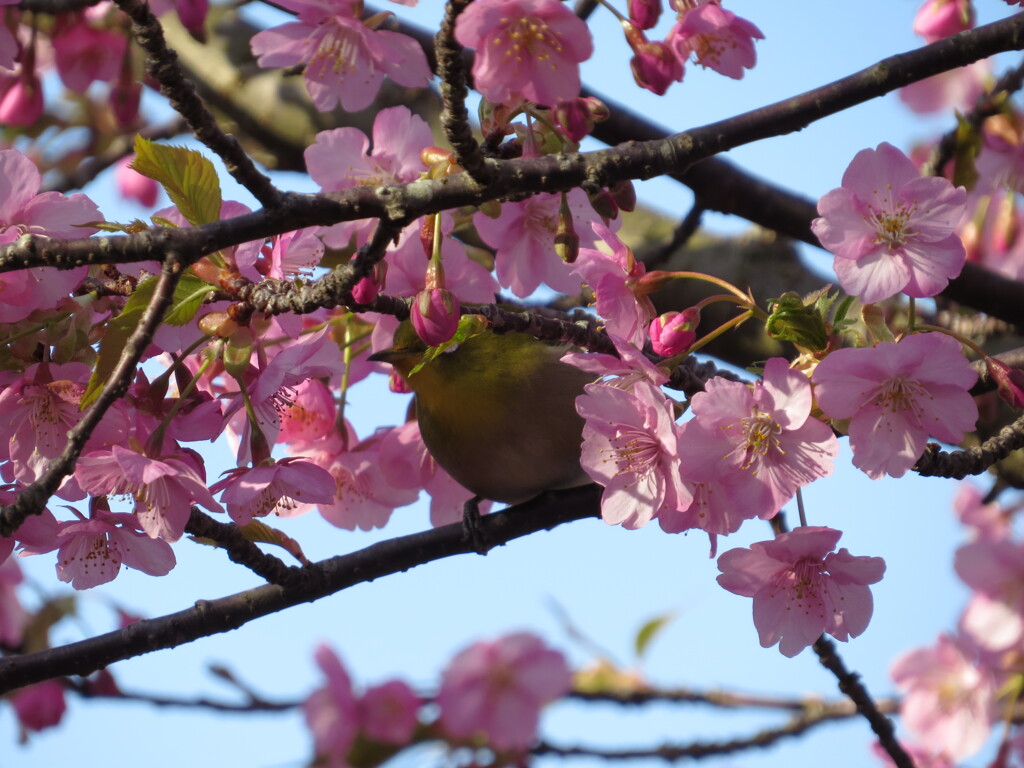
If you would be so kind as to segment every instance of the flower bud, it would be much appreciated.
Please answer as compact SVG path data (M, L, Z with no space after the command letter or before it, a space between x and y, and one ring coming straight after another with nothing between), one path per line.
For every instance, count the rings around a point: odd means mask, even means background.
M23 73L9 85L0 98L0 124L15 126L29 126L37 122L43 114L44 108L42 87L34 71Z
M370 274L360 279L352 289L353 300L358 304L366 305L372 303L377 297L386 284L387 262L382 260L375 264Z
M568 206L567 197L564 192L561 197L558 220L558 224L554 240L554 246L557 254L564 263L571 264L575 262L579 252L580 239L575 230L571 211Z
M115 178L119 193L126 199L133 199L148 208L154 207L157 201L160 189L158 182L135 171L130 164L134 158L125 157L117 165L115 171Z
M198 328L207 336L222 338L229 338L237 331L239 327L237 323L227 312L219 311L214 311L206 314L198 319Z
M609 187L609 193L615 201L619 209L628 212L632 212L636 209L637 199L636 192L632 181L627 179L617 182Z
M664 357L670 357L686 351L696 341L696 329L700 321L700 311L695 307L691 307L681 312L667 312L654 319L649 326L649 336L651 340L653 350L658 354Z
M974 23L974 11L970 0L926 0L916 14L913 24L913 31L924 38L927 42L931 43L973 27Z
M992 379L996 382L999 396L1012 407L1018 410L1024 408L1024 371L1010 367L996 358L986 357L985 361L988 372Z
M652 29L656 25L662 11L661 0L629 0L628 7L628 12L631 22L637 27L642 30Z
M209 8L208 0L176 0L175 4L180 22L195 40L202 43L206 42L205 23Z
M634 52L630 63L634 78L638 85L658 95L664 95L671 83L683 80L683 64L665 42L650 42L639 28L624 20L622 24L627 41Z
M769 336L775 339L792 342L802 349L814 352L822 352L828 345L829 335L822 312L814 303L808 305L801 296L794 292L788 292L774 301L771 313L766 323L766 330Z
M412 306L411 319L413 326L421 340L429 346L437 346L449 340L455 333L458 327L460 313L459 304L454 294L445 287L421 290L416 296Z
M614 199L607 189L601 189L594 193L588 193L588 197L592 208L597 214L607 221L617 218L619 209Z

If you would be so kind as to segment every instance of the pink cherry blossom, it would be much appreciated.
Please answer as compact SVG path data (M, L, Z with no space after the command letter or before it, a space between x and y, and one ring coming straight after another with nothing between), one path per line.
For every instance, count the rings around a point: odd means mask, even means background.
M165 576L175 565L175 557L172 549L166 541L148 536L142 532L139 520L132 514L107 512L94 506L89 520L77 513L79 520L58 523L53 538L46 542L22 542L24 554L35 555L58 549L57 562L57 576L61 581L68 582L76 589L86 589L112 581L118 574L122 565L139 570L153 576Z
M93 81L109 82L117 78L127 46L127 39L123 34L94 27L82 20L62 29L52 40L58 74L65 85L77 93L84 93Z
M892 679L904 694L900 710L902 724L929 749L945 752L955 763L976 753L987 741L995 719L997 682L992 672L983 665L967 642L942 634L933 647L908 651L895 660L890 671Z
M610 525L620 524L629 529L642 527L662 511L686 508L692 497L679 478L678 434L671 401L656 387L644 381L637 381L629 391L604 383L589 384L575 402L577 411L585 420L581 463L588 474L605 488L601 504L602 518Z
M908 744L905 740L901 740L901 746L911 758L915 768L956 768L953 762L946 755L928 750L916 744ZM883 768L898 768L890 755L877 741L872 747L872 752L885 764Z
M730 446L730 451L718 457L734 472L745 473L752 483L765 486L768 492L750 494L768 506L747 505L748 512L765 519L774 516L799 488L831 474L839 443L827 425L811 416L813 401L810 382L802 373L792 370L784 358L772 358L765 364L763 381L749 387L743 383L714 377L707 383L705 390L692 397L692 409L698 424L710 433L720 435Z
M641 87L657 95L664 95L673 82L682 82L684 75L684 63L673 51L666 42L649 40L635 29L626 33L634 54L630 61L630 67L636 83ZM622 24L628 28L628 21Z
M1004 651L1019 644L1024 637L1024 593L1020 587L1024 582L1024 544L1004 536L985 536L961 546L956 553L953 565L958 575L974 592L961 619L961 626L979 647L992 651Z
M478 642L458 654L443 672L437 703L440 709L440 725L446 734L460 740L473 740L482 736L487 746L497 751L519 751L527 749L535 740L541 707L567 693L571 686L571 673L562 654L546 646L540 638L528 633L516 633L491 641Z
M833 265L843 290L867 303L877 302L901 292L913 297L933 296L942 291L950 279L958 276L966 259L966 252L956 231L966 206L966 190L940 177L921 177L912 161L894 146L884 142L875 149L860 150L844 173L842 186L827 193L818 202L819 217L812 222L812 229L824 247L836 256Z
M647 327L656 314L650 299L639 288L639 283L646 271L642 263L638 262L630 248L607 227L593 222L592 227L595 236L611 249L611 254L595 249L581 248L573 270L587 282L596 297L596 308L611 333L639 347L645 343Z
M339 102L346 111L355 112L367 108L376 96L385 76L406 87L426 87L432 76L423 50L415 40L400 33L374 28L387 17L381 14L363 21L357 17L363 3L353 0L281 0L281 6L298 14L298 20L257 33L251 40L252 51L261 67L286 67L305 63L304 77L307 90L315 106L321 111L332 110Z
M369 138L359 129L352 127L338 128L318 133L313 144L305 149L304 158L311 177L328 193L357 186L373 186L414 181L426 170L420 156L422 149L433 144L433 135L427 123L403 105L381 110L374 119L372 152ZM356 245L363 245L377 224L372 218L337 224L320 231L323 241L330 247L347 247L352 236L356 236Z
M475 0L460 15L456 23L455 38L463 46L476 50L472 73L476 89L487 99L496 104L515 105L523 99L545 106L554 106L560 100L577 97L580 87L579 63L589 59L594 49L588 25L559 0Z
M692 56L697 64L734 79L742 79L745 69L752 69L756 63L755 39L764 39L763 33L752 23L721 7L716 0L712 0L685 11L682 17L669 33L668 44L682 63Z
M586 353L572 352L564 354L561 360L582 370L593 373L595 379L610 377L609 382L622 389L630 389L636 381L646 381L659 387L667 382L669 377L663 369L657 366L635 345L609 333L610 337L619 356L602 353Z
M281 413L281 428L277 439L278 443L292 443L318 440L333 433L336 408L333 395L328 387L319 379L310 378L293 387L292 402Z
M266 516L272 513L285 517L292 516L298 505L327 504L333 501L336 489L335 480L327 471L307 460L294 456L249 469L241 468L227 471L230 475L209 488L212 493L223 492L221 498L234 522L240 525L248 524L253 518Z
M94 233L96 229L85 225L103 218L95 204L81 192L66 196L58 192L39 193L42 180L39 171L29 158L16 150L1 150L0 155L0 243L10 243L25 233L56 238L82 238ZM37 268L0 275L0 322L16 322L25 318L35 309L51 309L78 287L88 272L86 266L69 270Z
M451 339L458 327L460 316L459 302L455 294L445 288L425 288L415 296L411 311L411 322L421 340L429 346L437 346Z
M204 481L185 454L155 459L119 445L113 445L107 450L90 452L80 457L74 474L83 490L93 495L132 494L136 503L136 515L141 526L152 538L176 541L183 535L193 502L213 512L224 512L223 508L213 498Z
M968 391L977 377L954 339L938 332L905 336L898 342L885 342L870 348L836 350L817 366L813 376L816 397L822 410L832 419L850 419L849 432L854 464L875 480L886 474L899 478L910 469L924 450L929 435L949 443L959 443L966 431L973 429L978 417L977 406Z
M303 708L307 725L313 733L316 755L328 765L345 766L345 758L355 741L359 728L357 701L352 689L351 679L337 655L327 645L320 645L315 652L315 660L326 678L326 684L311 693L304 703Z
M394 745L404 745L409 744L419 723L418 716L420 700L405 682L398 680L393 680L367 689L360 698L358 703L359 719L366 736L377 741Z
M843 642L859 635L867 628L873 609L872 597L868 585L881 581L885 568L884 560L877 557L852 556L845 548L833 552L842 532L824 527L802 527L769 541L755 543L751 547L730 550L719 557L718 566L722 572L717 579L722 587L733 593L753 598L753 617L762 647L769 647L777 643L782 654L791 658L816 641L823 632Z
M324 253L324 245L317 235L319 228L311 227L277 235L270 246L264 246L262 251L265 258L262 264L257 263L257 268L268 277L274 279L286 279L298 276L308 278L312 276L313 270L320 262Z
M160 191L160 186L155 180L142 175L129 166L134 160L134 156L127 156L117 163L115 167L115 179L119 193L126 199L134 199L144 207L151 208L156 205Z
M22 642L24 630L28 625L32 617L22 604L17 594L16 588L24 579L16 559L10 558L0 562L0 644L11 648L18 647Z
M572 275L572 268L557 256L554 246L558 223L561 194L540 194L519 202L504 202L499 218L491 218L481 212L475 214L473 220L475 228L485 242L496 249L495 266L499 283L521 299L530 296L542 283L557 291L565 293L578 293L580 289L580 277ZM595 237L590 225L598 220L584 193L577 189L567 195L575 229L579 234L581 246L591 248L595 247Z
M969 65L946 71L905 86L899 90L899 99L916 114L927 114L955 109L963 112L972 107L985 90L991 69L991 64L986 58Z

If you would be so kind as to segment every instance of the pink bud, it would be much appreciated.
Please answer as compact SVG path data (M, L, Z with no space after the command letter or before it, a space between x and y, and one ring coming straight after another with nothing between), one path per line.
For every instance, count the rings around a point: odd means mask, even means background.
M63 688L57 680L47 680L42 682L19 689L12 694L10 699L20 724L28 731L40 731L46 728L56 726L61 720L66 708Z
M134 124L137 118L142 94L142 84L131 76L130 68L122 68L122 74L112 84L109 95L109 103L115 119L120 127L126 128Z
M133 161L133 157L125 157L117 165L115 171L115 178L119 192L124 198L137 200L141 205L150 208L156 205L159 192L159 184L154 180L139 173L128 165Z
M0 124L9 125L27 126L36 123L43 114L44 105L41 85L34 72L23 72L7 89L0 98Z
M429 346L437 346L451 339L458 327L460 314L459 305L455 295L449 290L442 287L420 291L415 298L412 306L411 321L420 339Z
M370 304L375 300L385 285L387 269L387 263L383 261L379 261L374 267L370 275L364 277L358 281L352 290L352 295L355 302L359 304Z
M1000 397L1015 409L1024 409L1024 371L1010 367L996 358L986 357L985 361L989 374L996 383Z
M658 95L663 95L672 83L682 81L684 72L682 63L665 43L659 42L646 42L634 47L635 54L630 63L634 78L638 85Z
M410 743L418 723L419 699L405 681L393 680L367 689L358 703L359 715L366 736L380 742L397 745L406 745Z
M973 27L974 23L974 11L970 0L925 0L915 16L913 24L913 31L925 38L927 42L931 43Z
M686 351L696 339L696 328L700 321L700 311L695 307L691 307L681 312L671 312L665 313L654 319L649 326L649 333L654 351L661 356L670 357Z
M628 8L630 20L641 30L645 30L653 28L657 23L662 11L661 0L629 0Z
M208 0L175 0L175 4L181 24L198 41L205 42L205 22L209 8Z

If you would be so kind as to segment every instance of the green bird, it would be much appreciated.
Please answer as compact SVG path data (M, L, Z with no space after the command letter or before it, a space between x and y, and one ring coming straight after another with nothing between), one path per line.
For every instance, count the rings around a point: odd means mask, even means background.
M372 354L369 359L391 363L415 394L415 411L425 445L437 463L466 488L482 498L512 504L526 501L545 491L575 487L592 482L580 465L583 420L576 411L575 399L595 377L559 360L572 345L543 342L528 334L482 332L424 362L427 349L408 320L398 327L391 348Z

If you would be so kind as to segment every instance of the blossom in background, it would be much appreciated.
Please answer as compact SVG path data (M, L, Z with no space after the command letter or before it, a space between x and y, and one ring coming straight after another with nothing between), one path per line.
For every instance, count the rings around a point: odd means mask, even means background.
M886 474L899 478L910 469L924 450L929 435L949 443L958 443L966 432L974 428L978 415L977 405L968 391L977 378L955 339L940 333L923 333L903 337L899 342L886 342L867 348L838 350L828 355L816 368L812 378L818 405L832 419L850 419L849 432L854 464L875 480Z
M680 479L679 462L679 435L674 419L672 402L656 387L645 381L636 381L628 391L606 383L588 384L576 401L577 411L585 420L581 463L586 472L605 489L601 500L601 514L606 523L633 529L642 527L662 511L684 508L690 503L691 495Z
M916 649L906 652L896 659L890 671L893 681L904 694L900 709L902 724L931 750L945 752L955 763L974 754L986 743L994 722L997 684L994 675L980 660L974 650L962 639L941 635L933 647Z
M432 76L423 50L415 40L403 34L375 28L391 14L378 14L364 21L357 18L363 4L354 0L281 0L279 5L298 14L298 20L257 33L251 40L251 48L261 67L287 67L303 63L306 88L315 106L321 111L332 110L339 102L345 111L354 112L367 108L376 96L385 76L406 87L426 87Z
M833 265L843 290L867 303L877 302L901 292L913 297L933 296L943 290L950 279L958 276L966 259L965 249L956 231L966 206L966 190L940 177L921 177L914 163L897 148L885 142L874 148L859 151L844 174L841 187L827 193L818 202L819 217L812 222L812 230L823 246L835 256Z
M792 657L816 641L825 632L842 641L860 635L867 627L873 611L873 601L868 585L881 581L885 568L884 560L877 557L852 556L845 548L833 552L842 532L825 527L800 527L773 540L755 543L749 548L737 548L724 553L718 558L719 585L733 593L753 598L753 619L763 648L777 644L785 656Z
M524 99L545 106L555 106L559 100L576 98L580 89L579 63L589 59L594 49L588 25L559 0L474 0L457 18L454 38L462 45L476 51L472 72L475 88L492 103L514 106Z
M314 737L315 754L329 765L346 765L345 758L354 743L359 731L357 700L353 692L351 680L339 657L327 645L320 645L314 653L316 662L326 678L325 685L310 693L303 705L306 722Z
M64 690L60 681L51 679L15 690L11 695L10 700L20 725L28 731L40 731L59 724L66 709Z
M387 744L404 745L410 742L419 722L418 717L420 701L409 685L400 680L392 680L367 689L358 701L358 709L360 722L367 737Z
M925 0L915 16L913 23L913 31L924 38L926 42L931 43L973 27L976 20L972 0Z
M540 638L528 633L516 633L491 641L477 642L457 655L443 672L437 703L440 709L440 724L445 733L457 739L483 738L487 746L496 751L526 750L535 740L541 707L567 693L571 687L571 672L562 654L546 646Z

